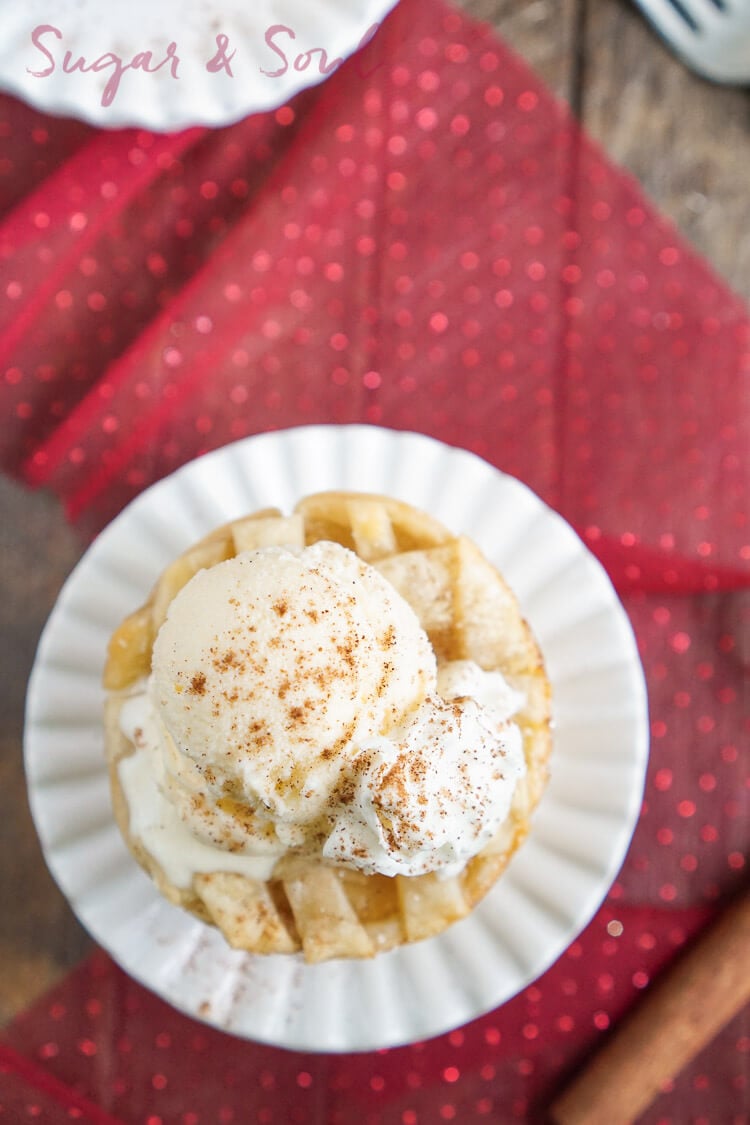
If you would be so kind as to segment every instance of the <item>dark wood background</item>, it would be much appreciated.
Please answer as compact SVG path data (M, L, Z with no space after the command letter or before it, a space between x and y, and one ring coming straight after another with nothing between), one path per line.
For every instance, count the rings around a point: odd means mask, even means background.
M676 61L628 0L463 0L467 12L490 23L575 110L590 135L618 162L635 175L649 196L740 295L750 296L750 90L718 87L695 76ZM39 635L62 583L84 548L53 499L0 477L0 707L4 720L0 729L0 1025L21 1010L83 956L90 944L47 872L28 810L22 766L22 730L25 689Z

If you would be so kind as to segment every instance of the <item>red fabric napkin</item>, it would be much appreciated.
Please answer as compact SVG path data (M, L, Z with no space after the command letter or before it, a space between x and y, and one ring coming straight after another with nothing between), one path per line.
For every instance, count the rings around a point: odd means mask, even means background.
M332 1125L428 1125L435 1123L542 1122L549 1096L574 1063L598 1043L630 1003L704 919L705 911L681 911L670 917L639 909L607 907L544 977L497 1011L443 1037L407 1047L367 1054L332 1056L285 1051L242 1041L189 1020L133 983L102 954L88 961L66 983L14 1024L11 1049L0 1046L0 1069L20 1083L25 1105L42 1104L51 1123L69 1121L71 1108L93 1122L165 1125L326 1123ZM726 1030L736 1050L717 1040L665 1093L644 1119L650 1125L699 1121L738 1125L746 1096L744 1083L750 1039L741 1016Z
M143 487L198 454L246 434L313 421L361 421L424 432L474 451L527 483L571 521L606 565L625 601L638 638L650 693L652 754L643 813L618 883L585 934L543 978L497 1012L427 1044L364 1056L305 1056L239 1042L185 1020L126 979L104 958L96 958L12 1028L4 1067L11 1094L58 1097L61 1115L89 1112L44 1085L44 1076L124 1122L290 1121L431 1123L440 1120L534 1120L555 1089L674 954L745 877L749 837L746 703L750 569L748 514L750 323L741 304L642 197L636 185L602 156L533 74L488 30L435 0L403 0L368 46L322 85L276 111L216 131L196 130L165 137L132 130L111 133L45 118L7 98L0 107L6 140L5 212L0 229L5 305L0 309L2 464L7 471L56 491L81 529L93 534ZM666 1092L645 1120L723 1124L748 1120L747 1012Z

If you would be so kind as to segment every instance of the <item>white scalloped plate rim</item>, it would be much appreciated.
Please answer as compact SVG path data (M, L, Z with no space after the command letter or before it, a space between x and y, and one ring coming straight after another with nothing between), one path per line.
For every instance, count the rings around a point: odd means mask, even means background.
M237 1036L286 1048L320 1052L360 1051L398 1046L447 1032L501 1005L544 972L578 935L597 911L624 859L639 812L648 754L647 700L643 675L630 623L604 571L568 524L525 486L474 455L421 434L363 425L314 425L255 435L200 457L143 492L96 539L69 578L43 631L29 685L24 746L31 809L49 868L83 925L125 971L181 1011ZM107 637L117 621L144 597L162 566L197 536L228 519L270 504L287 510L304 494L329 487L384 492L419 505L457 531L471 535L506 574L544 650L553 686L556 731L552 778L534 818L532 831L503 877L472 915L436 938L381 955L370 961L339 961L308 967L297 957L258 957L230 950L217 932L164 901L131 858L112 820L102 746L100 677Z
M397 0L352 0L344 6L328 0L257 0L249 5L243 0L225 0L217 7L208 0L185 0L155 4L150 0L130 0L127 5L102 6L94 0L28 0L22 5L5 4L0 15L0 88L51 114L72 116L104 128L141 127L156 131L174 131L194 126L223 127L250 114L273 110L305 88L323 82L335 60L345 60L372 36ZM70 68L81 57L87 67L106 54L115 53L124 63L151 49L150 74L139 67L124 71L110 105L102 105L103 90L113 74L114 65L103 63L97 72ZM221 64L211 71L207 66L217 53L217 33L226 37L232 75ZM176 43L176 63L165 55L170 42ZM67 72L63 67L66 50L73 54ZM36 28L53 28L39 32L36 45L31 38Z

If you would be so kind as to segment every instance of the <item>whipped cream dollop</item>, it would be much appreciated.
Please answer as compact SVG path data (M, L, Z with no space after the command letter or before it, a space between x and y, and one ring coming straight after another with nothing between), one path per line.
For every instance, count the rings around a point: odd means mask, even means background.
M485 672L467 660L437 667L434 651L413 610L379 572L336 543L320 542L304 549L273 547L247 552L198 573L174 598L154 645L151 677L134 691L122 709L121 727L137 750L120 764L120 776L131 813L131 828L178 886L190 882L190 870L240 870L267 878L276 858L289 850L326 858L371 873L412 875L459 870L486 845L506 818L524 763L520 730L510 719L523 701L496 672Z
M323 856L371 873L414 876L436 871L448 875L456 873L490 841L509 813L516 782L525 770L519 727L509 722L497 723L474 700L462 698L453 703L429 696L413 720L389 737L374 738L358 749L353 762L353 788L350 801L340 809L335 825L323 848Z

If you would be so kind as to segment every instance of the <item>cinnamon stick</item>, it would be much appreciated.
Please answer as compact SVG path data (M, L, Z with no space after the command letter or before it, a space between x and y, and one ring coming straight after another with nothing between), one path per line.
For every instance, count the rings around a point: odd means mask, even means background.
M557 1125L629 1125L651 1104L665 1082L675 1076L750 999L750 890L741 895L696 942L648 991L594 1058L551 1107L550 1118Z

